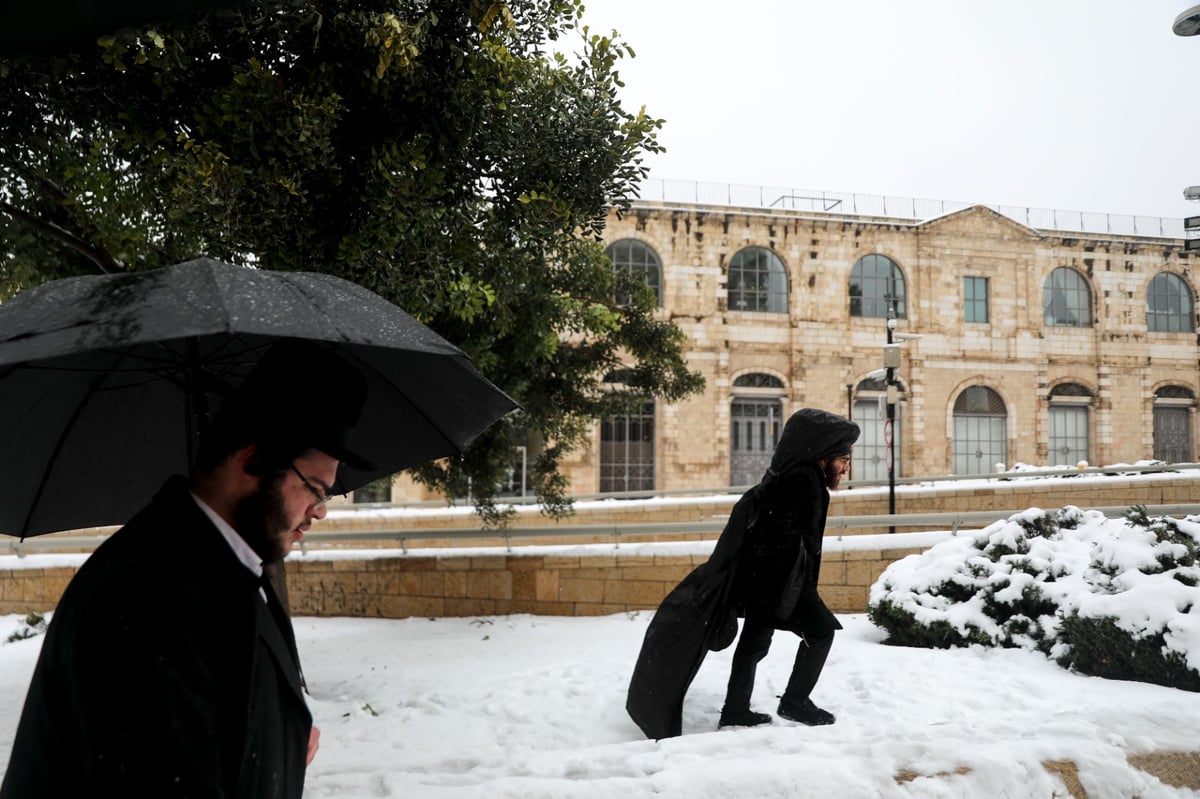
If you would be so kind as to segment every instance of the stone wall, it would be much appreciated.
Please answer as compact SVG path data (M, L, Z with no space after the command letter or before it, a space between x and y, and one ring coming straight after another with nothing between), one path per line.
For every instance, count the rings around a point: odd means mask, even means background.
M385 531L436 536L407 540L407 551L395 550L396 541L309 544L286 561L291 603L294 614L396 617L510 614L594 615L655 607L677 582L705 558L717 533L655 534L653 543L639 543L627 525L705 522L720 524L727 516L737 496L718 496L655 502L613 501L583 503L566 524L611 526L611 531L588 538L515 538L507 543L491 532L469 541L436 538L437 529L462 529L479 521L466 509L333 511L313 531ZM1197 498L1200 469L1169 474L1103 478L1031 478L964 487L951 484L899 487L896 511L906 513L996 510L999 519L1004 511L1077 505L1085 508L1192 503ZM869 528L838 529L836 519L887 513L887 489L872 488L833 492L823 560L822 592L837 612L862 612L870 586L890 563L929 544L911 544L923 534L903 532L866 538ZM0 556L0 614L51 610L87 553L54 555ZM533 513L522 515L516 524L553 527L553 520Z
M415 552L407 555L359 560L292 559L287 567L292 610L296 615L385 617L394 618L413 616L448 617L516 614L587 616L656 608L666 594L709 555L704 551L672 555L669 544L660 555L644 544L627 553L615 549L605 554L486 554L431 556ZM920 546L882 549L840 549L831 541L823 555L821 593L834 612L864 612L870 588L891 562L924 549Z
M288 580L293 613L300 615L389 617L502 615L516 613L543 615L601 615L655 606L665 594L707 556L701 555L626 555L619 553L583 556L513 554L434 555L411 554L361 560L296 559L289 563Z
M502 553L491 554L475 550L470 554L368 553L358 557L339 552L336 557L294 556L286 564L291 611L296 616L409 617L457 617L520 614L571 616L599 615L655 608L674 586L708 557L705 547L665 545L638 545L625 551L608 547L575 547L576 554ZM889 563L924 547L841 550L831 541L823 556L821 593L834 612L863 612L870 587ZM76 570L74 566L8 569L0 565L0 614L44 612L52 609ZM586 549L601 549L607 552L577 554ZM657 546L665 551L659 554L650 551Z
M44 613L54 608L78 568L74 565L57 565L41 567L34 564L46 559L45 556L30 556L31 563L19 564L18 568L0 566L0 614L15 614ZM0 558L0 562L15 560L11 555ZM61 563L63 558L54 558ZM77 559L82 563L82 555Z

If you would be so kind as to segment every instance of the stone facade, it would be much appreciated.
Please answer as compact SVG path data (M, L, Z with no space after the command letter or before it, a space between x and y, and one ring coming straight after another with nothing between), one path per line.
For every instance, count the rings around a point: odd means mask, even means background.
M609 217L606 244L632 239L645 244L661 263L662 318L674 320L688 337L688 364L707 379L703 394L677 404L658 403L654 412L654 486L658 490L701 488L742 483L731 479L731 403L739 396L769 396L778 401L782 418L804 405L848 413L871 394L870 374L883 366L886 319L851 315L849 293L852 267L865 255L884 255L897 265L904 281L906 312L894 329L906 339L900 343L897 468L901 475L930 476L955 473L955 405L968 387L985 386L1003 401L997 461L1038 465L1131 463L1154 457L1156 407L1182 409L1185 454L1170 460L1195 460L1199 349L1195 327L1193 263L1179 239L1144 236L1066 233L1032 229L981 205L925 221L661 203L638 201L624 217ZM786 269L786 312L752 312L730 308L729 264L744 247L767 248ZM1043 296L1052 271L1066 266L1082 278L1092 315L1091 325L1057 326L1044 322ZM1190 292L1180 332L1150 332L1146 319L1150 281L1164 272L1178 276ZM1081 407L1083 449L1050 452L1054 404ZM601 492L599 426L591 447L566 465L573 493ZM987 322L966 322L963 281L968 277L987 278ZM734 382L746 374L769 375L778 388L738 388ZM1074 396L1055 396L1056 389L1069 385Z

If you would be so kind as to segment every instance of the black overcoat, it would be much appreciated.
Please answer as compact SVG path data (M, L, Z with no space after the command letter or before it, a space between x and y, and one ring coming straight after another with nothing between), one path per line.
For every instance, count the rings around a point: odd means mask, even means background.
M849 451L860 432L856 423L819 409L802 409L791 416L773 453L771 467L760 483L745 493L735 505L709 560L694 570L664 599L648 626L627 693L626 711L647 737L657 739L681 734L683 700L708 651L724 649L736 638L738 614L751 614L803 635L824 635L842 627L817 594L823 535L829 499L818 460Z
M737 502L710 559L696 568L664 598L647 628L627 693L626 711L648 738L657 739L681 735L683 700L708 651L719 651L732 643L738 631L734 592L738 563L737 557L751 500L748 493Z
M777 629L789 630L801 635L823 636L842 627L818 594L824 528L830 499L820 467L814 462L804 462L791 468L763 498L756 522L748 529L740 554L741 564L734 593L746 615L772 622Z
M104 543L84 564L63 595L48 630L20 720L0 798L64 797L301 799L312 718L304 698L291 623L277 603L263 602L257 578L244 566L188 493L184 479L173 478L148 507Z

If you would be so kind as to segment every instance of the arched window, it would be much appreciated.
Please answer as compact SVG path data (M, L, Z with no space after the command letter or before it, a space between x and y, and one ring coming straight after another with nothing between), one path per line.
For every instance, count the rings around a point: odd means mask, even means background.
M1192 462L1192 415L1195 404L1195 393L1186 386L1169 385L1161 388L1155 393L1153 408L1154 458L1169 463Z
M604 252L610 258L615 272L644 280L645 284L655 293L657 306L662 307L662 272L660 259L653 249L641 241L634 239L624 239L611 244ZM631 302L629 296L618 293L616 299L617 305L627 305Z
M776 389L784 389L783 381L773 375L762 373L750 373L738 376L733 383L734 388L753 388Z
M615 389L620 390L625 389L627 385L632 383L635 375L634 370L627 368L619 368L608 372L603 378L603 382Z
M750 247L738 251L730 261L728 276L728 308L732 311L786 313L788 309L788 286L786 270L782 262L773 251L761 247Z
M1146 321L1148 332L1192 332L1194 328L1193 299L1192 290L1184 279L1177 275L1169 272L1162 272L1154 277L1148 286Z
M1090 288L1085 278L1076 270L1068 267L1060 267L1051 272L1044 285L1044 324L1048 326L1087 327L1092 326L1092 300Z
M734 394L730 408L731 421L730 438L730 486L742 486L757 483L769 466L782 429L782 399L784 392L784 382L777 377L764 373L751 373L738 376L733 382Z
M965 389L956 399L953 410L953 470L955 474L987 474L993 472L997 464L1007 464L1007 410L1004 402L997 392L985 386L972 386Z
M887 256L872 253L860 259L852 268L849 287L851 317L887 318L889 309L894 307L896 318L906 318L905 281L899 266Z
M1076 383L1065 383L1052 388L1049 398L1049 466L1076 466L1079 462L1088 460L1090 447L1089 424L1089 410L1092 400L1091 392L1085 387Z

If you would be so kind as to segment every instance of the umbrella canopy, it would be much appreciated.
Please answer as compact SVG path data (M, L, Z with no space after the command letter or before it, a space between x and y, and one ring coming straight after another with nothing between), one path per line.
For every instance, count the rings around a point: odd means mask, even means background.
M188 471L200 430L225 396L240 383L269 345L282 338L302 338L327 347L363 372L368 382L368 397L349 445L375 467L367 472L340 466L337 487L345 492L407 467L461 452L479 433L518 405L476 371L462 352L395 305L353 283L325 274L273 272L200 259L157 270L130 274L72 278L47 283L0 304L0 532L23 537L61 530L122 523L146 503L167 475ZM296 374L295 402L304 403L305 384L322 379L322 374Z

